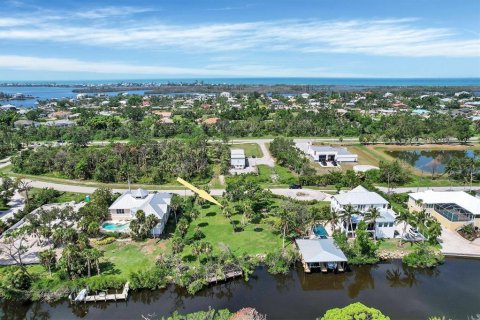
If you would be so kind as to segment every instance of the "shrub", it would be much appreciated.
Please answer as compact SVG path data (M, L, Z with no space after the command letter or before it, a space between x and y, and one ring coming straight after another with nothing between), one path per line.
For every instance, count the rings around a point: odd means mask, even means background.
M193 295L205 287L207 284L206 280L202 278L192 281L187 287L187 290L190 295Z
M92 240L92 243L96 245L101 245L99 246L106 245L112 243L116 241L116 238L114 237L105 237L107 238L100 239L96 239Z
M166 319L168 320L226 320L231 319L232 313L227 309L218 310L212 309L210 307L208 311L200 311L183 315L179 314L176 310L171 316Z
M343 308L336 308L328 310L320 320L348 320L357 319L380 320L389 320L390 318L382 313L377 309L365 306L361 303L357 302L349 305Z
M419 243L414 246L414 251L408 255L404 256L402 260L407 266L415 268L428 268L436 266L444 262L444 256L440 252L436 251L426 243Z
M130 282L129 284L132 289L137 289L144 288L153 290L163 288L167 285L168 281L167 278L170 274L170 269L156 266L147 270L135 272L131 273L129 280Z
M289 272L290 268L295 262L297 257L295 253L290 251L281 252L269 253L266 257L265 262L268 268L268 272L272 274L286 274Z

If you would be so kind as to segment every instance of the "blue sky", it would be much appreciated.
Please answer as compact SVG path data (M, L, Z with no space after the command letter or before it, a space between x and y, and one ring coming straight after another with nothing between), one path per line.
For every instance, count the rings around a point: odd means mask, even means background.
M141 79L233 77L480 77L480 1L470 0L407 0L397 1L371 0L223 1L180 0L170 1L54 1L0 0L0 80L60 80L137 78Z

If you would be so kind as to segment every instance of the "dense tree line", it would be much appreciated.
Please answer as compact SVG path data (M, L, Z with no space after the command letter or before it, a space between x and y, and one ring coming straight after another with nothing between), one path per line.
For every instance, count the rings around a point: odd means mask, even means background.
M278 164L282 166L286 167L299 174L304 175L311 175L315 173L315 170L311 167L310 162L306 157L300 150L295 147L293 140L279 137L274 139L270 144L269 149L273 157L275 157Z
M221 158L222 153L227 153L229 148L220 144L208 144L205 139L200 138L187 141L175 140L167 140L145 144L111 144L105 147L98 147L78 148L72 145L67 147L40 147L36 149L28 149L23 151L17 156L12 159L13 171L21 173L39 175L47 173L59 173L67 178L76 179L91 179L103 182L126 182L129 178L131 182L154 183L166 183L179 176L185 179L209 179L212 174L212 163Z
M392 115L374 116L350 110L346 114L338 113L335 108L310 111L302 109L294 110L269 110L254 100L248 101L242 109L220 104L215 110L205 110L199 107L188 110L173 110L173 123L164 123L155 115L148 113L148 109L126 106L118 116L107 116L95 114L91 109L80 108L74 109L79 115L76 127L62 128L51 126L44 126L21 128L13 128L13 123L20 118L15 111L0 111L0 134L2 138L0 145L0 154L6 155L17 149L22 142L61 140L70 141L81 135L86 141L116 139L145 140L155 138L178 137L189 137L203 135L210 137L255 137L268 135L297 136L360 136L361 142L368 143L384 142L391 143L412 143L421 139L433 142L448 142L454 139L466 142L478 130L472 121L463 116L439 113L433 110L428 118L406 112L400 112ZM215 124L206 124L198 120L205 117L217 117L221 119Z

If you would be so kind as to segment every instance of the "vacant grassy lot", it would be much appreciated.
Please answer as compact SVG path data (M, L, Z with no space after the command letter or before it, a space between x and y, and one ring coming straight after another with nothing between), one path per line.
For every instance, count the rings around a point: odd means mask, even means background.
M99 246L98 248L105 251L104 260L109 264L111 264L112 274L117 274L123 276L127 276L132 272L150 268L154 265L157 258L161 253L166 251L166 246L167 240L149 239L143 242L135 242L131 241L125 242L117 241L105 246Z
M260 223L256 224L252 223L247 224L242 231L234 232L234 225L240 225L242 219L242 215L238 214L231 217L231 221L224 216L220 207L212 205L211 207L200 209L200 216L194 221L191 224L186 235L187 239L191 239L197 227L204 233L205 237L202 241L207 241L213 245L214 253L219 252L221 245L226 245L236 254L264 254L275 251L281 248L281 236L275 231L271 225L264 223ZM187 245L184 250L184 258L191 258L191 245Z
M66 192L60 192L61 194L60 196L54 199L52 199L52 202L55 202L60 203L73 201L78 202L84 201L87 194L82 193ZM37 188L32 188L29 192L29 197L33 196L41 191L43 189Z
M232 149L243 149L247 157L263 157L263 154L258 144L256 143L243 143L239 144L231 144L230 147Z

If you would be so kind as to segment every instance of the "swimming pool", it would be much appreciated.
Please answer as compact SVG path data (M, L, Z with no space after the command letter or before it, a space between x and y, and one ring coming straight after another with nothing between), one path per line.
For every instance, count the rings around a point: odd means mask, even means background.
M328 234L326 230L323 225L319 224L315 224L313 228L313 232L316 236L320 238L325 239L328 237Z
M104 222L101 227L102 229L103 230L109 232L129 232L129 222L125 223L108 222Z

